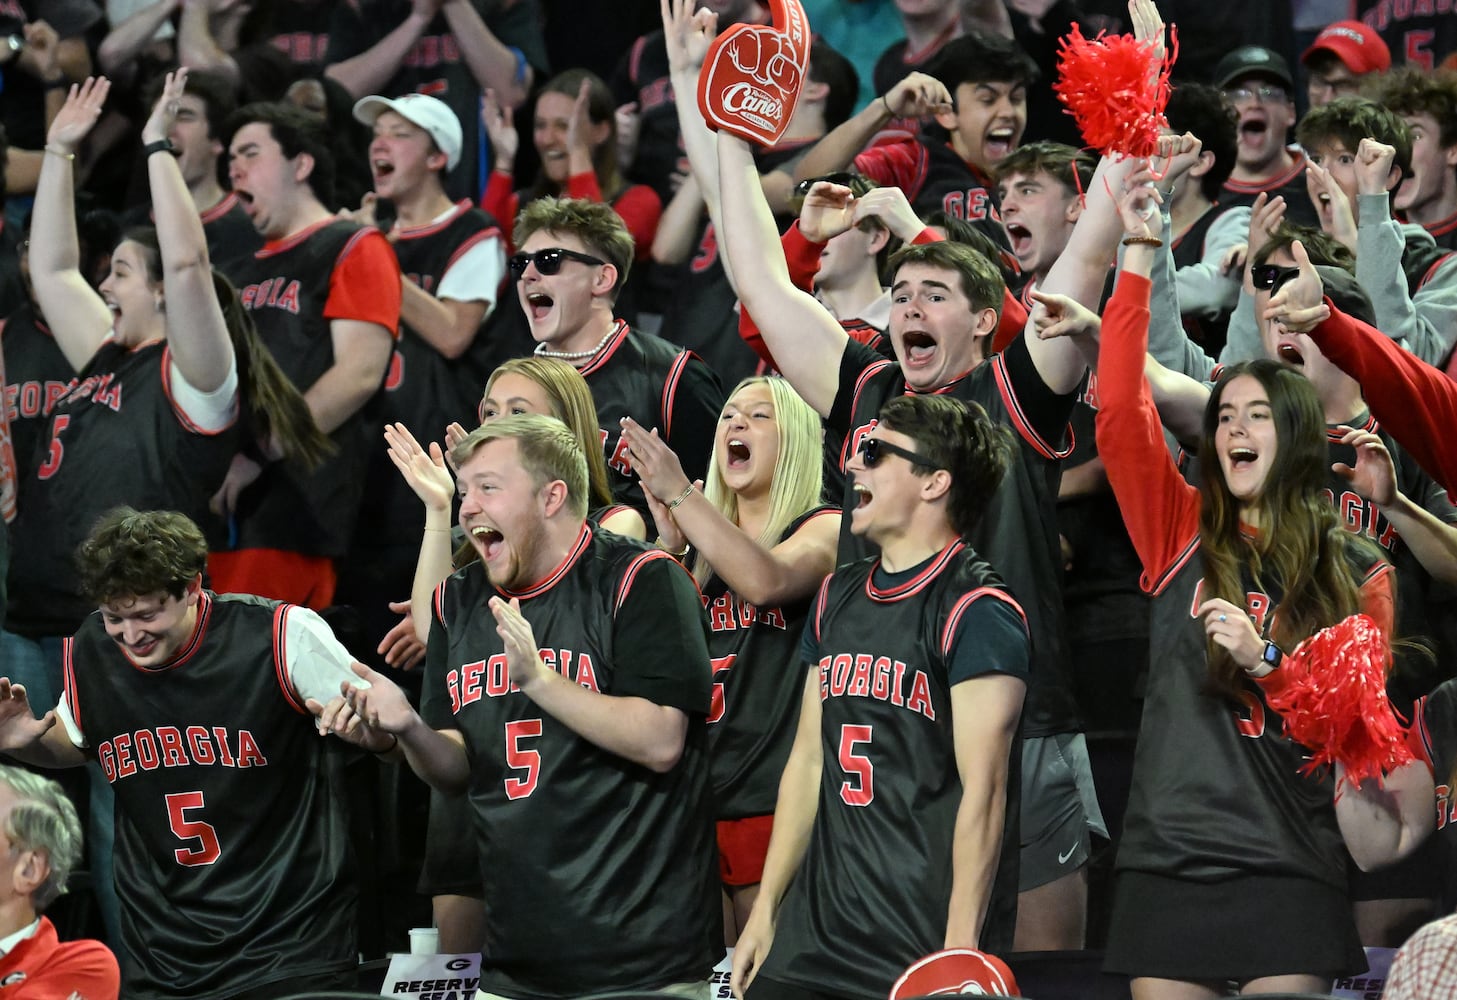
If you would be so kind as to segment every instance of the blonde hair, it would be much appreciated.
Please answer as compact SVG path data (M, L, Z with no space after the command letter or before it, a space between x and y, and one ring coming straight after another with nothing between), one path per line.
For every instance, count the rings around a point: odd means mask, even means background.
M820 419L814 410L793 390L785 379L775 376L755 376L742 380L729 395L730 402L743 388L765 384L770 390L779 442L778 456L770 488L770 511L757 542L767 548L772 548L796 518L820 503L823 486L823 450ZM705 478L704 496L731 522L738 524L738 496L725 484L715 448ZM712 567L695 551L692 572L701 588L712 573Z
M552 416L532 414L517 414L494 420L476 429L453 450L456 467L464 466L481 446L496 440L516 440L520 465L530 475L537 490L555 481L562 481L568 489L567 509L577 517L585 517L587 509L587 470L581 444L576 435L560 420Z
M577 369L563 360L532 355L508 360L496 368L488 378L482 400L489 396L496 381L502 374L517 374L533 382L545 392L551 405L552 414L564 423L577 437L586 457L590 506L602 507L614 503L602 451L601 432L590 387Z

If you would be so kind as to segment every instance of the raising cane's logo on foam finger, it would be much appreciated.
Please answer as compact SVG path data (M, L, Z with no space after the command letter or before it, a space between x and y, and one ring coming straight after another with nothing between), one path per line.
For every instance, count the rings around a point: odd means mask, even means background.
M799 0L770 0L772 26L739 24L718 36L710 47L699 80L698 100L707 125L714 130L723 130L760 145L772 146L782 138L796 107L808 65L810 46L809 25Z

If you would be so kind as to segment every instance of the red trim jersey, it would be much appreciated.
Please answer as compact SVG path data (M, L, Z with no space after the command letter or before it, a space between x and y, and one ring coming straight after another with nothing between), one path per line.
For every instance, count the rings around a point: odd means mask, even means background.
M437 588L423 685L422 714L428 726L461 733L470 767L469 789L486 907L481 989L509 997L572 998L593 992L655 989L673 983L705 980L723 952L705 721L711 702L704 610L691 577L668 553L584 524L566 557L547 577L519 593L494 587L479 562L460 570ZM539 707L512 683L489 598L518 599L546 664L577 684L608 697L635 697L683 711L689 719L681 758L663 775L600 748Z
M1014 459L980 522L966 540L993 565L1026 612L1033 638L1033 666L1023 721L1025 738L1078 730L1080 722L1072 687L1062 594L1062 562L1055 507L1061 460L1073 447L1068 422L1077 394L1055 395L1045 386L1020 336L1005 350L935 392L979 403L993 420L1013 428L1018 439ZM827 422L830 429L844 435L841 469L877 424L880 408L892 397L910 393L898 365L851 340L842 355L839 388ZM850 515L858 500L847 482L839 555L842 563L871 554L870 543L850 533Z
M264 240L254 227L251 219L243 209L237 196L229 191L220 202L200 214L212 266L231 279L236 266L249 258L263 246Z
M959 539L914 568L890 575L872 558L841 566L820 588L804 636L803 659L819 682L822 762L815 819L805 856L779 910L774 944L760 973L769 979L836 996L881 1000L908 964L944 946L951 891L955 823L963 792L954 743L952 688L994 672L1027 680L1028 633L1025 616L992 568ZM994 953L1010 949L1015 920L1019 841L1016 740L1009 758L1008 790L1000 858L979 946Z
M1197 609L1204 602L1198 490L1184 482L1169 459L1161 427L1142 373L1148 321L1149 280L1124 272L1104 313L1105 335L1099 382L1098 447L1144 569L1142 588L1154 597L1151 633L1158 660L1151 665L1129 801L1117 867L1195 881L1213 881L1248 874L1302 877L1347 890L1347 855L1335 821L1331 775L1303 777L1299 772L1309 752L1284 735L1281 719L1265 702L1264 688L1280 683L1279 670L1259 682L1245 681L1237 703L1207 694L1207 639ZM1362 580L1364 609L1388 633L1392 623L1391 567L1364 543L1348 550L1352 568ZM1277 580L1247 578L1245 606L1261 635L1270 637L1282 594Z
M394 333L398 327L401 290L398 266L389 243L377 229L331 219L267 245L239 267L236 278L243 307L251 313L260 337L298 390L307 391L335 362L330 324L335 318L373 322ZM236 512L237 548L274 548L310 555L337 557L347 550L362 499L365 467L369 450L378 446L377 425L366 418L365 406L329 435L338 449L311 473L288 461L272 463L242 495Z
M276 980L349 969L356 964L354 879L349 868L348 826L336 742L321 740L285 661L283 635L293 607L247 595L202 594L195 632L169 663L155 668L137 667L108 635L97 611L63 647L65 703L116 796L115 882L120 906L128 997L140 1000L227 998Z
M795 737L803 678L799 649L812 598L776 607L759 607L742 600L715 575L705 585L703 597L711 631L709 642L713 674L712 705L708 719L712 782L719 820L773 815L779 782ZM805 513L786 529L780 541L787 540L813 519L838 510L821 506Z
M1389 49L1393 66L1410 65L1429 72L1443 66L1450 55L1457 51L1457 26L1451 17L1451 8L1443 4L1409 3L1396 0L1356 0L1352 5L1353 15L1378 33Z
M692 479L702 478L706 472L724 394L716 374L693 354L657 337L634 330L620 319L613 334L579 369L592 392L602 435L610 489L617 500L638 510L651 525L639 478L633 474L625 443L621 438L620 418L630 416L645 428L655 428L681 459L684 472Z
M1325 492L1337 510L1344 528L1370 540L1393 566L1396 591L1396 635L1436 650L1436 662L1427 654L1408 648L1394 649L1395 663L1389 675L1392 702L1405 715L1416 695L1423 694L1450 673L1440 665L1448 662L1452 648L1451 589L1435 581L1408 545L1375 504L1352 489L1350 482L1331 470ZM1386 446L1396 471L1396 486L1402 494L1444 524L1457 524L1457 510L1445 489L1437 485L1381 423L1367 413L1343 424L1376 434ZM1340 443L1344 435L1337 423L1327 427L1329 464L1341 463L1354 468L1356 461L1355 449Z
M1444 859L1441 912L1449 913L1457 908L1457 823L1457 745L1457 679L1449 679L1417 703L1414 713L1414 733L1420 744L1418 756L1424 756L1432 769L1434 782L1436 823L1435 832Z
M116 958L102 942L88 939L60 942L51 919L41 916L35 934L21 940L8 952L0 957L0 999L9 1000L116 1000L119 993L119 971Z
M202 526L215 521L207 502L223 481L240 437L236 422L215 433L195 427L172 395L170 354L163 340L128 348L108 338L52 410L48 437L32 474L22 481L12 539L7 629L32 637L68 635L96 608L78 590L72 554L104 512L124 503L140 510L170 509L182 512Z
M1293 165L1279 176L1256 182L1243 182L1230 179L1224 185L1218 204L1226 209L1239 206L1250 207L1260 193L1267 193L1270 198L1279 196L1284 198L1286 206L1286 219L1292 222L1319 228L1319 219L1308 192L1304 175L1307 157L1303 151L1296 149L1292 151Z
M27 301L6 319L0 321L0 346L5 356L4 404L9 419L18 478L24 480L45 460L44 447L48 442L50 416L56 405L75 383L75 372L46 325L38 317L32 304Z

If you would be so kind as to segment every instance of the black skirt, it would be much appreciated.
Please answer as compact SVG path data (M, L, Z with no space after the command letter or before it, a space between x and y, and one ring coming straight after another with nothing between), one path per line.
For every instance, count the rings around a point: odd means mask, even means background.
M1126 870L1117 875L1105 962L1106 970L1131 976L1196 981L1247 981L1268 976L1305 974L1334 977L1358 973L1367 967L1346 893L1323 883L1295 877L1243 876L1215 882L1197 882Z

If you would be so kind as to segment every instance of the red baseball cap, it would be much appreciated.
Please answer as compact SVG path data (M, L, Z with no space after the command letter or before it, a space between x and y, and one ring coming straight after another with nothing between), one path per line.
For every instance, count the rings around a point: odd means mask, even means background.
M1360 21L1347 20L1333 23L1321 31L1311 45L1301 56L1302 63L1308 64L1313 54L1320 51L1330 51L1355 75L1388 70L1391 66L1391 56L1387 45L1374 30Z
M909 966L892 987L888 1000L908 1000L916 997L950 995L996 996L1017 996L1018 987L1012 972L1002 960L993 955L976 950L963 948L943 950L926 956Z

